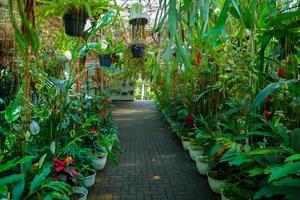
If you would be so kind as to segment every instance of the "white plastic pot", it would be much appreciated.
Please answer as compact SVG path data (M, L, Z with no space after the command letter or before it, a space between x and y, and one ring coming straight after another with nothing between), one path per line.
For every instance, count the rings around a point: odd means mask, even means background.
M218 180L210 177L209 175L209 171L207 172L208 182L210 187L213 192L216 193L220 194L221 192L222 187L224 187L224 186L227 182L227 180Z
M204 153L204 151L200 149L193 149L193 147L191 146L189 146L189 153L192 160L194 160L198 157L203 155Z
M79 196L83 196L77 200L87 200L88 190L86 188L78 186L74 186L76 187L73 187L73 193L76 194L82 194Z
M206 175L207 173L210 169L209 163L201 161L202 160L196 159L196 164L198 172L202 175Z
M105 153L105 155L101 157L97 157L96 159L92 160L91 164L94 169L98 171L99 170L103 170L106 164L107 160L107 156Z
M94 185L96 176L96 171L93 171L95 172L91 175L84 177L84 182L86 187L90 187Z
M133 25L145 25L147 24L149 20L149 16L146 10L145 8L144 10L144 5L141 3L133 3L130 9L129 23Z
M221 200L230 200L230 198L226 197L223 193L222 191L221 194Z
M191 145L191 141L187 140L182 139L184 140L182 140L182 145L184 149L184 150L188 151L188 150Z

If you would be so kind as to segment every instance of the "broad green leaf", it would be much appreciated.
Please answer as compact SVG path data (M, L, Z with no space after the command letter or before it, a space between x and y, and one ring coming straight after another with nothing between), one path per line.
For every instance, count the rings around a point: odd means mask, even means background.
M39 169L41 169L44 163L45 159L47 155L47 153L45 154L40 158L39 163Z
M0 166L0 173L1 173L10 169L18 165L18 164L22 164L26 163L34 158L34 156L26 156L17 161L9 161L5 163L6 164Z
M0 187L0 196L7 197L8 189L8 188L5 184L1 184Z
M42 173L40 173L34 177L34 178L31 183L30 188L30 192L31 192L35 191L38 187L42 185L49 174L50 174L51 170L51 165L48 166L43 168L41 172Z
M21 111L21 107L22 109L21 105L18 105L16 101L16 100L12 102L11 102L6 109L5 114L5 119L10 123L14 122L15 121L19 118Z
M283 167L278 167L274 168L271 170L271 174L269 180L269 182L271 182L278 179L283 178L289 175L294 174L295 174L300 171L300 162L296 162L292 163L288 163L282 166Z
M299 198L299 188L285 187L278 187L272 186L266 185L268 186L261 187L260 190L255 193L254 199L265 199L262 197L266 197L267 198L272 199L273 196L278 195L285 195L285 198L283 199L294 200L298 200Z
M255 168L245 171L250 174L248 175L250 176L254 176L263 175L264 173L264 168L255 167Z
M22 179L23 177L24 179L24 175L22 174L11 174L13 175L9 175L2 178L0 178L0 185L2 185L11 184L16 182Z
M53 141L50 146L50 150L53 155L55 154L56 148L56 143L57 142Z
M285 159L285 162L289 162L297 160L300 160L300 154L297 154L290 156Z
M247 134L249 135L257 135L261 136L274 137L274 135L272 133L259 131L252 131Z
M290 144L291 142L291 147L296 151L298 152L296 153L300 153L300 128L297 128L293 130L290 134L291 141Z
M284 151L285 150L279 147L267 147L269 148L256 149L249 152L249 155L257 155L272 154L283 153Z
M95 28L94 26L91 32L88 37L88 39L89 41L93 39L100 29L104 27L111 22L112 22L112 20L115 14L116 14L115 11L111 11L109 12L102 18L96 23Z
M15 200L20 200L22 196L23 192L25 188L25 176L24 174L20 175L22 176L14 186L12 190L12 199Z
M272 83L270 84L258 93L252 105L252 108L255 109L263 102L265 97L271 94L278 89L282 88L284 86L289 84L298 82L298 80L290 80L286 81L281 81L274 83Z
M274 181L272 184L272 185L277 186L283 186L296 187L300 188L300 178L286 177L288 178L284 178L278 181Z
M240 12L240 10L238 4L238 0L231 0L233 5L234 5L234 7L239 15L241 15Z

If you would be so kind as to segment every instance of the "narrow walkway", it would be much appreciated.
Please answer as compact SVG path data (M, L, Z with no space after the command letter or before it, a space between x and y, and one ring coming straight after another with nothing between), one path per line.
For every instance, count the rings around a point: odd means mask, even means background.
M133 102L120 102L116 103L116 108L114 112L114 118L120 132L120 138L121 144L124 150L124 154L119 157L120 164L116 166L109 163L104 170L98 173L96 183L90 190L89 200L163 200L167 199L174 200L207 200L216 199L209 189L207 183L207 178L198 174L195 163L189 158L188 153L184 151L179 140L170 131L157 110L152 102L148 101L137 101Z

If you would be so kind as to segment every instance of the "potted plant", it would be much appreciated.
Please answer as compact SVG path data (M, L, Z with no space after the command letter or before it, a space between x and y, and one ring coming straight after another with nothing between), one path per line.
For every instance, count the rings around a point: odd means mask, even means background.
M130 9L129 23L133 25L146 25L148 23L149 19L148 13L147 12L144 8L144 5L141 3L133 3Z
M103 170L106 164L107 160L107 153L96 153L96 155L92 158L91 159L91 165L95 170L100 171L98 170Z
M191 146L193 140L194 142L194 139L189 136L192 135L188 133L184 135L181 135L181 137L182 145L185 151L188 151L190 146Z
M143 39L139 39L134 41L133 41L130 46L131 52L133 57L136 58L142 58L144 56L146 47L145 41Z
M198 156L200 157L196 157L196 165L198 172L202 175L206 175L207 173L210 169L210 160L208 156Z
M253 195L253 191L246 189L242 188L239 184L226 183L222 188L221 190L221 194L222 200L246 200L251 199Z
M38 7L38 13L47 17L62 17L65 25L65 31L67 35L74 36L82 36L84 33L85 26L88 19L97 16L107 10L111 9L113 6L107 1L83 0L55 0L51 1L45 0L37 0L37 2L43 4L43 6Z
M86 188L78 186L74 186L76 187L73 187L73 197L74 199L83 200L87 200L88 190Z
M209 171L207 172L208 182L211 189L214 193L220 193L222 188L223 187L224 187L227 182L227 177L225 172L219 170L217 171Z
M63 19L65 26L65 32L67 35L74 36L81 36L84 34L84 30L87 20L89 17L88 13L85 6L83 5L77 6L73 4L69 4L71 5L68 5L68 9L66 13L63 15Z
M83 165L82 168L84 170L81 170L81 174L83 178L83 180L85 187L92 187L90 186L94 185L96 176L96 170L92 169L91 169L89 165Z
M198 157L203 155L204 153L202 146L200 144L198 139L195 139L195 140L191 142L191 144L188 149L189 151L190 156L192 160L194 160Z
M97 49L98 56L100 64L100 66L104 66L109 67L113 64L114 58L115 56L116 58L117 53L119 53L123 51L124 47L123 43L121 41L117 41L113 42L112 38L107 38L107 39L102 41L101 44L101 48Z

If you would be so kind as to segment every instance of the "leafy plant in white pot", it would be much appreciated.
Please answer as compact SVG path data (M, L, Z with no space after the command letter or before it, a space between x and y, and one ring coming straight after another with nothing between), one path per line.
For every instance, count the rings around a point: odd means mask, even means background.
M189 137L183 136L181 136L182 145L184 149L184 150L188 151L190 146L191 146L192 142L194 139Z
M226 173L225 173L221 171L209 171L207 172L208 182L211 189L214 193L221 193L222 186L223 188L227 182L227 178Z
M207 175L207 173L210 169L210 161L208 156L199 156L195 158L196 162L196 166L198 171L201 175Z
M196 158L203 155L204 153L204 151L201 145L201 144L198 139L195 139L195 140L191 142L191 144L188 148L191 159L195 161Z
M92 169L91 168L87 166L82 166L84 167L84 171L82 172L83 180L85 187L90 187L94 185L96 176L96 170Z
M105 167L107 160L107 153L96 153L96 155L92 158L91 159L91 164L94 169L98 171L99 170L103 170Z

